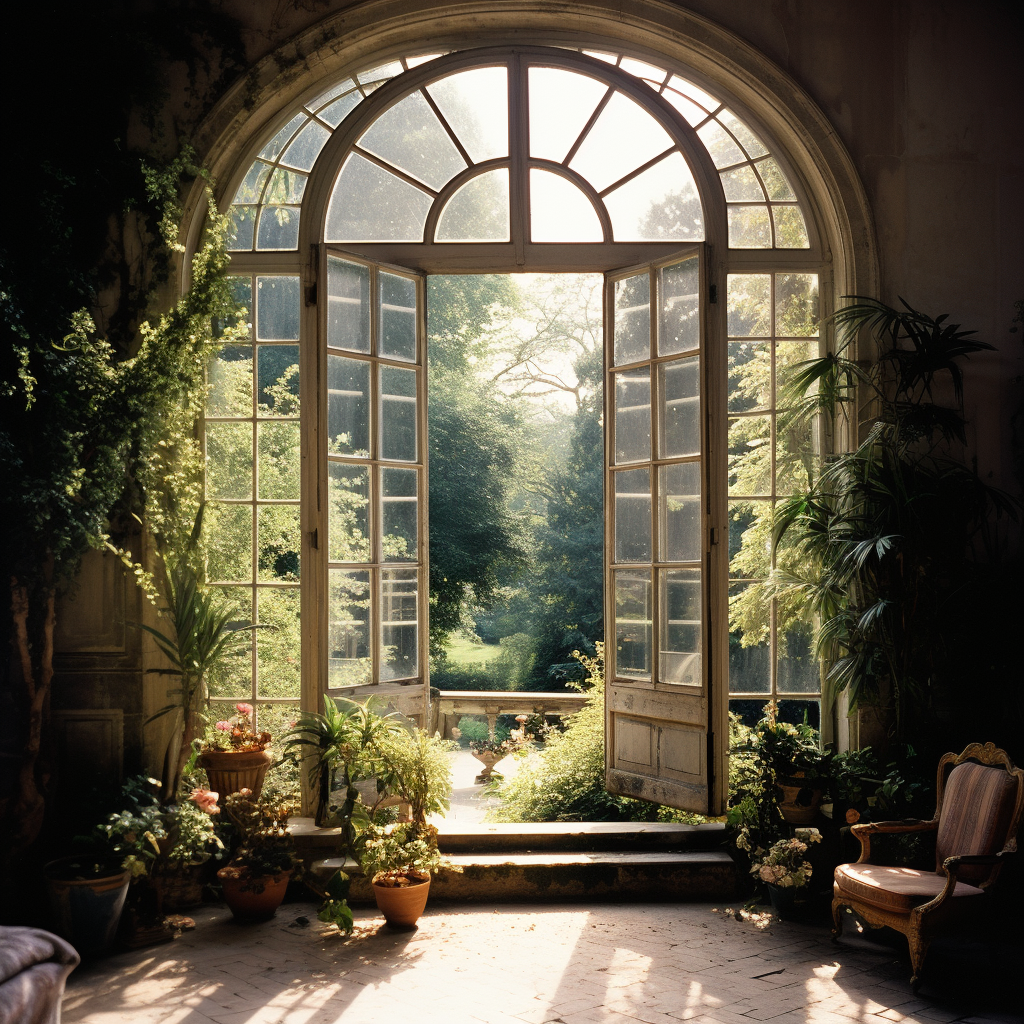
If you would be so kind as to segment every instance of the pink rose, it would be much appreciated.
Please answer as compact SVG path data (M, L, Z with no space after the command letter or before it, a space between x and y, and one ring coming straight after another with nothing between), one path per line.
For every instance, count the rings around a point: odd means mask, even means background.
M236 705L236 710L239 714L247 716L252 715L253 711L252 705L245 703L240 703Z
M219 731L223 732L227 732L231 730L232 726L230 722L226 720L221 720L216 723L215 728Z
M191 792L190 798L201 810L210 815L218 814L221 810L217 805L219 797L219 793L207 789L197 788Z

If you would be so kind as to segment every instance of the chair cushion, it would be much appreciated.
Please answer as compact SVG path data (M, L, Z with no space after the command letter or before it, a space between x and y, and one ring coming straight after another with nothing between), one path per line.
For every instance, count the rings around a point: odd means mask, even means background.
M903 867L886 867L863 863L848 863L837 866L835 873L835 894L839 896L844 893L854 898L884 909L907 913L914 907L929 901L941 892L945 883L945 877L929 871L924 871ZM968 884L958 881L953 893L953 897L966 897L983 895L984 891Z
M1005 843L1016 800L1017 780L1000 767L992 767L965 761L953 769L947 778L943 794L940 821L936 841L936 871L942 875L941 865L946 858L956 855L991 855L1000 851ZM976 884L985 881L993 870L989 865L963 866L958 873L958 880Z

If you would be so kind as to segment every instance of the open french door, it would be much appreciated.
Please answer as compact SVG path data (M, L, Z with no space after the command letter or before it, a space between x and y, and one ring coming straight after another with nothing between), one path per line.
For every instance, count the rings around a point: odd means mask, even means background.
M320 578L318 587L319 675L328 694L359 699L372 693L422 726L427 724L428 692L427 580L426 357L425 277L420 274L327 248L321 251L318 280L321 345L317 509Z
M606 785L608 791L710 815L723 814L727 788L727 677L716 632L724 635L724 609L713 585L723 555L711 528L719 519L711 455L712 434L708 413L710 392L717 387L708 354L705 297L709 294L704 246L693 246L664 260L605 275L605 485Z

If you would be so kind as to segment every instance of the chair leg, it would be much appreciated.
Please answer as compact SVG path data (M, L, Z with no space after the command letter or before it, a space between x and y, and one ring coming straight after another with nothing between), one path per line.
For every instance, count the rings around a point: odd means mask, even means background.
M837 942L842 932L842 928L843 922L841 909L844 904L838 899L834 899L832 903L832 913L833 921L832 938L833 942Z
M911 980L912 991L916 994L921 985L924 962L930 943L919 934L913 933L908 936L908 943L913 972Z

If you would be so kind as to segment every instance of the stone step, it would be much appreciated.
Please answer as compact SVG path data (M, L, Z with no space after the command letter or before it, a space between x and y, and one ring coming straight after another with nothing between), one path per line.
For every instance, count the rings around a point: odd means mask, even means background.
M736 866L727 853L719 851L646 852L604 851L585 853L534 853L452 854L449 859L464 870L460 873L449 871L439 873L431 882L431 899L505 903L602 898L663 901L684 901L729 900L736 892ZM350 901L357 904L373 900L371 888L355 864L348 862L344 868L352 877ZM340 858L324 858L312 864L312 873L323 882L346 863Z

